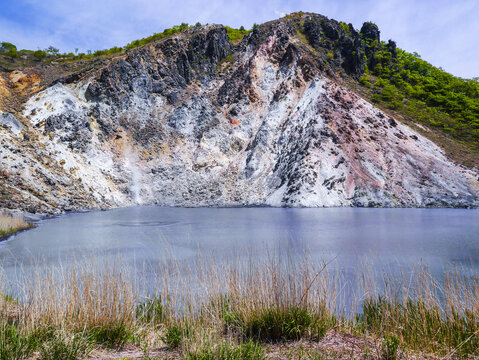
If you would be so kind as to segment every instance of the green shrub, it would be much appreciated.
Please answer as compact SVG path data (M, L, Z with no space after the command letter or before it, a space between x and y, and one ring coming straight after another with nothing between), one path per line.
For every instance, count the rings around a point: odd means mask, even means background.
M340 25L343 30L348 34L350 33L350 30L349 25L343 22L339 22Z
M17 51L17 47L13 44L8 42L0 42L0 51L7 51L12 50Z
M381 358L384 360L396 360L397 356L397 353L399 345L399 339L393 335L391 335L391 336L383 338L382 349Z
M370 77L364 76L359 79L361 80L359 80L362 85L367 87L370 88L372 87L372 84L369 78Z
M40 360L74 360L86 357L90 350L88 340L81 334L74 335L70 338L67 338L64 334L58 333L53 339L43 344L40 350Z
M188 353L186 357L187 360L219 360L217 359L226 360L261 360L265 358L264 351L260 345L251 341L249 341L242 344L236 345L224 342L216 346L205 346L197 351Z
M21 334L17 327L13 325L7 325L5 324L0 327L0 360L17 360L26 359L30 357L35 350L37 344L35 338Z
M245 30L243 26L239 29L235 29L228 26L225 26L229 38L231 42L236 43L234 42L239 42L242 38L250 32L249 30Z
M139 304L136 310L136 317L143 323L148 323L159 324L164 322L168 317L169 312L167 306L162 302L161 298L155 298Z
M397 88L394 85L390 84L385 86L384 87L382 93L382 99L386 101L391 101L397 99L399 96Z
M362 314L357 318L356 322L359 330L363 332L373 333L391 340L391 334L399 338L401 342L414 349L423 349L427 348L434 352L441 351L449 351L446 349L456 349L457 353L465 357L469 355L479 355L479 320L471 311L466 311L462 314L458 314L455 310L449 310L445 312L441 309L432 306L428 306L422 302L410 299L404 303L395 303L379 298L364 301ZM395 344L385 344L391 347Z
M36 58L41 59L46 57L47 55L47 53L41 50L38 50L33 53L33 54Z
M131 330L127 325L122 322L107 324L90 329L89 334L89 338L95 343L103 346L107 348L121 348L131 339L133 335Z
M162 340L170 349L174 349L178 348L181 344L183 340L183 338L189 336L190 330L188 326L185 326L184 328L177 324L174 324L167 327L165 332L163 336L162 335Z
M4 301L5 301L12 304L18 304L18 299L15 297L9 294L7 293L9 292L3 292L5 293L0 293L0 296L3 297Z
M181 32L191 27L186 23L182 23L182 24L171 27L173 28L166 29L161 33L156 33L149 37L137 40L134 41L125 46L125 49L132 49L146 44L165 37L168 36Z
M13 44L8 42L1 42L0 45L0 51L4 51L4 55L9 56L14 58L18 58L19 56L17 51L17 47Z
M17 51L14 50L10 50L4 53L6 54L4 55L9 56L13 58L18 58L19 56L17 52Z
M121 53L123 50L123 48L119 47L112 47L112 48L104 50L100 50L93 52L92 56L93 55L95 57L102 56L106 56L114 54Z
M388 107L391 109L396 110L400 109L403 105L403 103L401 101L397 100L393 100L388 103Z
M276 342L280 341L297 340L307 334L316 323L316 319L307 309L300 307L293 306L284 309L282 308L272 307L262 310L257 316L253 316L241 325L245 337L257 340Z

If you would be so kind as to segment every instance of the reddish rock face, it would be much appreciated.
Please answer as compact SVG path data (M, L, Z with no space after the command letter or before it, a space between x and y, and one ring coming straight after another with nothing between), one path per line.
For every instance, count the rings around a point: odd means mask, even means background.
M444 206L463 207L478 206L479 186L476 173L450 162L439 147L397 120L392 118L361 98L324 69L320 60L289 23L277 22L260 27L235 46L229 42L224 27L208 26L177 35L129 52L111 60L103 67L66 78L30 97L16 117L23 125L21 132L15 133L7 126L1 127L0 170L10 175L4 178L4 189L17 206L30 211L55 212L72 209L147 204L194 206L264 205L279 206ZM341 29L331 23L331 35L345 47L338 50L345 58L354 41L345 39ZM0 196L0 205L12 207L12 201ZM308 37L320 33L313 21ZM318 39L318 43L330 44L331 39ZM339 63L345 70L349 61Z

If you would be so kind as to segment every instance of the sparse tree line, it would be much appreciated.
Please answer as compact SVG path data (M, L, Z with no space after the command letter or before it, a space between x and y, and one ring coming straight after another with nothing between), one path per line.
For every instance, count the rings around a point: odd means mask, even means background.
M198 21L194 26L184 23L166 29L160 33L156 33L148 37L130 42L130 43L123 47L116 46L109 49L99 50L95 51L89 50L79 53L79 49L76 47L74 52L65 53L61 53L59 49L53 46L50 46L44 50L39 49L35 51L26 49L18 50L16 46L9 42L0 42L0 54L13 58L18 58L22 55L31 55L39 60L49 57L62 58L69 60L78 60L111 55L120 53L126 50L136 48L159 39L184 31L191 28L197 28L203 25ZM233 42L240 40L245 35L253 30L247 30L242 26L238 29L226 26L227 32L230 39ZM259 25L254 24L253 29Z
M37 51L28 50L22 49L24 50L17 50L17 48L14 44L7 42L0 42L0 54L2 54L14 58L18 58L21 53L28 54L32 54L39 59L47 57L48 55L55 56L61 55L59 49L51 46L43 50L38 49ZM66 55L68 54L63 54Z

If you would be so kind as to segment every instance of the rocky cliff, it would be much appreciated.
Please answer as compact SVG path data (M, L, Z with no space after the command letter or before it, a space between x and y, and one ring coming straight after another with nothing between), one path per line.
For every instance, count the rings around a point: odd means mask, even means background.
M75 209L152 204L172 206L240 206L244 205L303 206L471 207L479 204L478 174L454 163L432 142L363 99L346 85L345 77L358 78L364 72L370 40L379 39L379 30L368 23L358 32L353 28L313 13L263 24L236 44L231 43L224 27L217 25L196 27L111 58L84 65L82 69L48 77L52 69L30 69L0 74L0 181L0 206L34 212L52 213ZM395 44L390 42L388 48L394 58Z

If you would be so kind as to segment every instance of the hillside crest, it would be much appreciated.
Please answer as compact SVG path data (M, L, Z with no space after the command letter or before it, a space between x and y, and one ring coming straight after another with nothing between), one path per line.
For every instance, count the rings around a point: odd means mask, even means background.
M254 205L285 206L345 206L432 207L443 206L466 207L477 206L479 189L477 172L454 163L432 139L447 149L447 143L468 148L475 138L474 132L462 134L452 121L461 117L462 131L474 128L475 102L455 114L440 104L434 107L440 121L448 114L448 128L442 128L407 115L413 111L411 104L424 107L421 113L431 111L430 103L415 98L421 89L412 88L410 98L399 99L408 82L401 76L416 73L406 68L411 59L392 42L381 42L378 27L366 22L358 32L353 26L315 14L297 13L239 33L220 25L196 26L156 37L115 54L71 62L56 63L2 73L0 77L2 137L0 170L3 181L0 202L3 207L18 207L26 211L52 213L68 210L147 204L175 206L231 206ZM476 84L464 80L461 101L467 101L474 93Z

